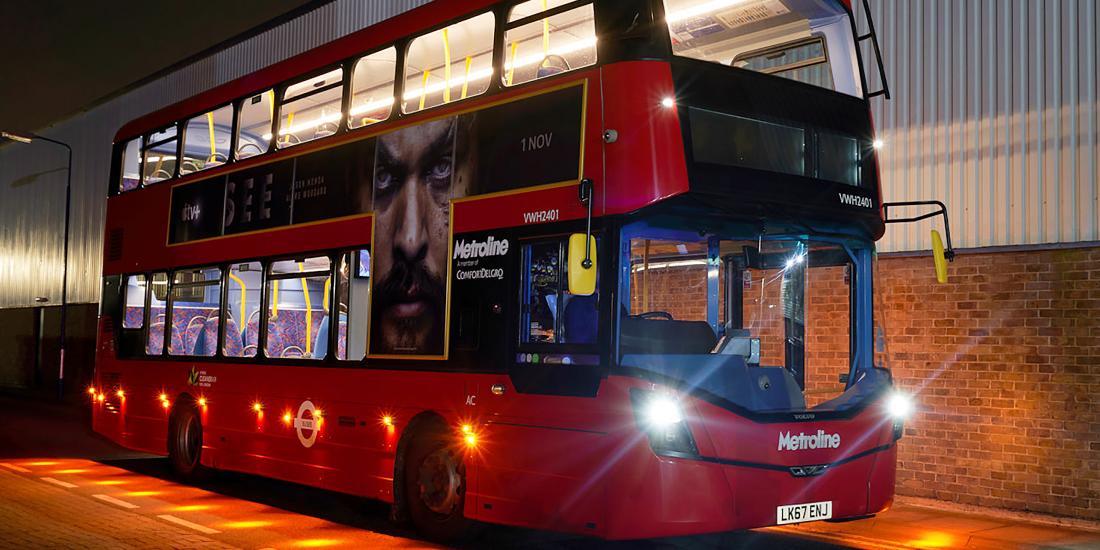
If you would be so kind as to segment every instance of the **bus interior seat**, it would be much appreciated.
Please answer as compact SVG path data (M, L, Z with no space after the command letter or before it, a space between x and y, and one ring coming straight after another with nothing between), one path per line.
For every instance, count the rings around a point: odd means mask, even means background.
M146 349L146 353L150 355L160 355L163 349L164 343L164 321L158 321L150 324L147 340Z
M584 344L595 343L598 330L598 299L596 294L590 295L575 295L570 297L566 303L563 315L563 341L567 343Z
M144 306L128 306L125 311L123 325L125 327L141 327L144 321Z
M704 321L646 319L635 316L628 316L621 319L620 343L623 354L708 354L716 345L717 337L708 323Z

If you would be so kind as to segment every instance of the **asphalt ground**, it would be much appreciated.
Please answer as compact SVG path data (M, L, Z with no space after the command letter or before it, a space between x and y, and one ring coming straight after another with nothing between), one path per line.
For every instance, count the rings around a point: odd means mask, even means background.
M240 473L218 472L196 486L176 483L165 458L127 451L90 431L85 409L11 397L0 397L0 548L436 548L407 527L388 521L388 504ZM903 505L875 518L847 523L819 523L703 536L624 542L612 542L551 532L484 525L460 548L650 548L654 549L771 548L810 549L847 548L885 549L922 548L1100 548L1100 532Z

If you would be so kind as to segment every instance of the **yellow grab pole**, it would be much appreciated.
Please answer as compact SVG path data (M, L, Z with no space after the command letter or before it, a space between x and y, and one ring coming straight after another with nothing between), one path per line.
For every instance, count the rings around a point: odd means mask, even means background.
M465 61L465 70L464 79L461 91L461 98L464 99L467 97L470 70L472 64L472 60L471 56L466 56Z
M229 277L241 287L240 294L240 316L241 320L239 326L243 329L246 322L245 313L247 309L246 306L246 284L237 276L230 271Z
M430 69L425 69L423 73L422 86L418 110L423 110L425 106L425 102L427 90L427 85L430 73Z
M449 44L449 39L448 28L444 28L442 32L444 51L444 86L444 103L448 103L450 99L451 62L451 54Z

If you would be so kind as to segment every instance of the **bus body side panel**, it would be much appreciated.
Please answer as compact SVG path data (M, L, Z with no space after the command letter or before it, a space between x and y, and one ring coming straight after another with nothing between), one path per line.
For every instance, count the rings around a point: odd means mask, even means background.
M594 99L602 101L604 108L604 128L617 132L617 138L604 146L607 180L606 204L608 213L624 213L636 210L647 204L688 191L688 181L684 147L679 117L674 101L672 108L662 105L662 99L675 98L671 68L667 61L634 61L601 66L602 82L602 96Z

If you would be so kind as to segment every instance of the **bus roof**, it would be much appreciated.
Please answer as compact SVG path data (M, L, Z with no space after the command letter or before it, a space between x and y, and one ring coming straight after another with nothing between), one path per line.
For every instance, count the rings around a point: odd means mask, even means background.
M123 142L197 113L214 108L254 92L261 91L295 77L388 44L401 38L418 34L440 24L478 11L494 4L498 0L436 0L314 48L135 119L123 125L115 135L115 143Z

